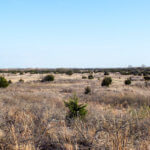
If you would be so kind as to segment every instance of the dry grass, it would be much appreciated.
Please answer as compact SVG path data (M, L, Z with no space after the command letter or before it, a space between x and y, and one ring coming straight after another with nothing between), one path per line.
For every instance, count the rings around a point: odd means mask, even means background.
M150 88L144 86L144 82L141 77L135 80L131 86L124 86L124 80L129 77L112 74L111 75L113 79L113 83L109 88L101 87L101 82L103 78L103 74L98 73L94 75L96 79L90 80L86 79L82 80L82 74L75 74L71 76L57 74L53 83L42 83L36 80L40 80L44 75L18 75L14 76L5 74L6 79L11 79L14 83L5 89L0 89L0 149L7 150L5 149L16 150L52 150L56 149L61 150L74 150L85 149L100 150L98 149L107 150L149 150L150 148ZM88 114L84 121L78 120L72 120L69 124L65 119L66 113L67 111L64 105L63 101L67 99L75 93L79 97L82 103L88 103ZM88 86L92 89L91 94L87 95L84 94L84 89ZM26 82L24 83L17 83L20 78Z

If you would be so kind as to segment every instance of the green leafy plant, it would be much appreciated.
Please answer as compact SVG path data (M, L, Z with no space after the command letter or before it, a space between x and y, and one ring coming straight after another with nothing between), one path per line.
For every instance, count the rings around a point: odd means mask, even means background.
M127 79L124 81L125 85L130 85L131 83L131 79Z
M0 77L0 88L4 88L8 87L9 83L8 82L4 77Z
M91 90L89 86L88 85L85 89L85 92L83 93L87 94L91 93Z
M42 82L45 82L54 81L54 76L52 75L49 75L45 76L42 80Z
M82 119L86 116L87 112L86 107L88 106L85 104L79 104L78 100L79 102L79 100L77 96L75 95L67 102L65 101L64 103L65 105L69 110L67 115L66 118L69 119L81 118Z
M109 86L112 82L112 78L110 77L105 77L102 82L101 86L105 86L109 87Z

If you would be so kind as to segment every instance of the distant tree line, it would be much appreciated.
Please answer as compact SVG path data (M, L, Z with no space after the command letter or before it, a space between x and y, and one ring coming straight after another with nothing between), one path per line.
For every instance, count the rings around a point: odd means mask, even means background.
M105 74L108 73L120 73L122 75L129 75L146 76L150 75L150 67L145 68L141 67L137 67L139 68L109 68L105 69L97 68L85 68L87 69L81 68L72 68L68 69L64 68L50 69L7 69L9 70L4 69L0 69L0 73L10 73L15 74L19 73L21 75L25 73L36 74L45 74L47 73L64 74L72 75L74 73L93 73L104 72Z

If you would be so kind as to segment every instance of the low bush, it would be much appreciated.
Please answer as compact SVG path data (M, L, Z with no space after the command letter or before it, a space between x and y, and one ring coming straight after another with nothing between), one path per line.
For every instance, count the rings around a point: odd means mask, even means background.
M73 71L71 70L69 70L67 71L66 72L67 75L72 75L73 73Z
M125 85L130 85L131 83L131 79L127 79L124 81Z
M88 77L88 79L94 79L94 77L91 73Z
M109 72L105 71L104 74L105 75L109 75Z
M112 82L112 78L110 77L105 77L102 82L101 86L105 86L109 87L109 86Z
M82 76L82 79L87 79L87 77L86 76Z
M10 84L12 84L12 81L10 80L7 82Z
M90 94L91 93L91 89L88 85L85 89L85 93L84 91L85 94Z
M144 80L147 81L149 81L150 80L150 76L144 76Z
M0 77L0 88L4 88L8 87L9 83L8 82L4 77Z
M71 98L70 99L67 103L66 101L64 102L65 106L69 109L68 114L66 116L67 119L74 119L78 117L78 118L82 119L86 116L87 112L86 107L88 106L85 104L79 104L78 101L79 101L77 96L75 95Z
M47 82L54 81L54 76L52 75L49 75L45 76L42 80L42 82Z
M25 73L21 72L20 71L20 75L23 75Z
M19 82L23 83L25 81L22 79L20 79Z

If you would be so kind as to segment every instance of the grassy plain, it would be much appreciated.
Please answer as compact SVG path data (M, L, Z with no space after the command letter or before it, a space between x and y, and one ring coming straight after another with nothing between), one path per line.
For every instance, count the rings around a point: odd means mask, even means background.
M81 149L88 150L90 149L95 150L150 150L150 86L146 86L142 76L124 75L117 73L110 74L113 81L111 87L101 87L101 82L104 77L104 73L95 73L93 80L86 79L82 79L83 74L75 73L71 76L64 74L54 74L56 79L52 82L39 82L46 74L5 74L0 74L13 82L10 86L4 89L0 89L0 149L29 150L52 150L56 149L65 150L77 150ZM67 123L65 119L67 109L64 105L64 100L68 100L75 93L79 98L81 103L86 103L87 105L88 113L84 121L78 119L72 120L70 124ZM132 85L124 85L124 80L130 77L132 78ZM91 89L91 93L86 95L83 92L88 85ZM18 82L21 78L25 82ZM88 76L88 74L84 74L84 76Z

